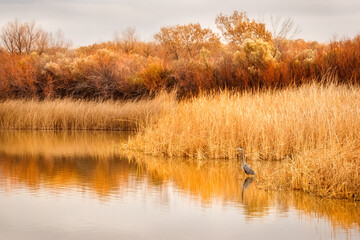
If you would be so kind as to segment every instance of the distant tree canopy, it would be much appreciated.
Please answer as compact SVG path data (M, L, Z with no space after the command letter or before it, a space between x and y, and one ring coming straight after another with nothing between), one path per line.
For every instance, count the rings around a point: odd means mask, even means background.
M162 89L177 90L177 95L181 97L192 96L202 92L224 89L250 90L268 88L280 89L289 86L298 86L305 83L325 79L330 82L334 79L340 83L360 85L360 34L352 39L346 39L325 43L309 42L302 39L290 40L298 31L291 19L282 20L278 18L272 20L272 34L268 31L263 23L250 20L245 12L234 12L230 16L218 15L215 21L222 33L218 34L207 28L201 27L199 23L163 27L154 37L153 41L145 42L139 40L134 28L129 28L114 37L114 41L102 42L73 49L64 49L67 45L59 31L57 35L45 31L33 21L22 23L17 20L5 24L0 32L0 100L10 98L40 98L118 99L137 98L153 96ZM228 42L221 42L220 36Z
M270 32L265 28L265 24L257 22L249 19L246 12L241 12L236 11L230 16L224 15L221 13L217 16L215 22L224 37L230 44L234 45L238 45L242 44L244 40L248 38L253 39L262 39L267 42L271 41L272 36Z
M114 35L115 42L120 48L124 53L128 54L133 53L137 43L139 42L138 37L137 37L135 28L132 28L130 27L128 28L121 33L123 34L119 35L116 31Z
M178 25L170 27L165 27L161 28L160 32L155 35L155 39L160 42L175 59L179 59L181 57L189 57L194 58L200 55L200 49L204 48L210 50L219 48L220 44L220 38L217 34L213 33L211 29L206 28L202 28L199 23L195 23L197 24Z
M8 22L3 28L0 37L0 45L9 52L13 54L20 54L24 53L29 54L33 52L36 52L40 54L50 49L56 49L67 48L70 46L70 42L65 41L63 35L61 31L57 31L55 35L42 29L41 26L37 25L33 19L33 21L21 23L18 19L12 22Z

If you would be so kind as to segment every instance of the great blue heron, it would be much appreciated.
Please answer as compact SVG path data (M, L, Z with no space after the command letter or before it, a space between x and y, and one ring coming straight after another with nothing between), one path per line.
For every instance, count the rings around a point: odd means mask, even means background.
M239 147L238 149L237 147L237 150L241 151L241 164L242 168L247 175L255 175L255 173L250 166L245 163L244 158L244 151L243 149Z

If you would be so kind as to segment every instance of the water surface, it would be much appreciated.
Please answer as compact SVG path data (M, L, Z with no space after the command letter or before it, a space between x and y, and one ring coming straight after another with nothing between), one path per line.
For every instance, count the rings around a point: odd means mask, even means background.
M197 161L171 160L138 156L125 156L121 151L121 145L126 143L128 134L104 132L43 132L21 131L0 131L0 240L35 239L202 239L360 239L360 202L322 199L298 192L282 193L264 191L256 185L256 179L246 178L235 161Z

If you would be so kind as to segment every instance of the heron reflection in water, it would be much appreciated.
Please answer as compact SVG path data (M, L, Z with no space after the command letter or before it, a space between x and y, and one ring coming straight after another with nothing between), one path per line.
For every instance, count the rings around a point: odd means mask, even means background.
M244 181L242 187L241 198L243 202L244 195L244 192L246 189L247 188L251 185L254 179L254 177L247 177Z
M237 150L241 151L241 164L242 168L247 175L255 175L255 173L250 166L245 163L244 158L244 151L243 149L239 147L238 149L237 147Z

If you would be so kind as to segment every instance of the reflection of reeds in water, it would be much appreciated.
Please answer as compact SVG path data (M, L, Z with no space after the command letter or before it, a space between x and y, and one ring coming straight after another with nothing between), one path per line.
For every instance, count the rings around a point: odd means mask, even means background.
M26 183L31 189L40 189L42 186L55 191L71 188L81 189L85 188L96 193L99 197L104 198L114 192L128 179L129 170L125 167L129 166L127 158L120 155L120 145L125 142L132 133L128 132L80 131L23 131L1 130L0 135L1 176L5 179L9 180L13 183L13 187L17 186L21 183ZM118 181L120 177L123 181Z
M134 133L128 132L84 131L16 131L0 130L0 153L19 155L33 155L56 156L71 156L78 155L107 156L107 155L119 152L121 144L122 144L128 140L128 138Z
M213 203L228 204L242 208L247 219L261 218L270 214L270 210L275 204L277 209L285 214L291 208L297 208L300 214L314 218L324 218L329 220L335 229L340 228L350 229L354 227L360 228L360 220L358 214L360 207L355 202L322 199L298 192L292 193L277 193L256 188L256 179L243 191L244 179L240 168L236 166L237 162L213 161L204 162L194 161L174 161L154 159L144 160L129 160L120 156L96 157L87 156L67 157L58 157L25 155L13 156L2 156L0 163L0 188L9 191L26 186L33 191L44 190L54 194L65 192L69 190L80 191L91 195L94 193L97 198L104 200L109 198L120 197L125 193L136 187L137 182L147 182L157 188L161 188L166 192L170 181L185 196L189 194L194 201L201 200L204 207L211 207Z
M55 157L40 155L25 155L17 156L1 156L0 167L0 186L5 184L7 190L11 190L24 187L24 183L30 189L35 191L44 189L53 193L58 193L65 192L69 190L76 190L91 193L95 193L98 198L105 199L111 195L116 194L122 194L124 190L128 188L129 180L131 174L135 174L136 170L135 166L129 164L128 160L119 156L110 156L105 159L102 157L85 156L71 157Z
M306 216L310 218L324 218L331 223L335 230L341 228L347 230L354 229L354 228L360 231L360 206L358 203L345 200L333 199L329 199L314 197L308 194L297 191L287 192L277 193L275 196L276 202L281 206L287 206L287 208L293 207L298 210L299 216Z
M356 226L360 229L360 219L357 213L360 212L360 207L357 203L344 200L339 200L323 199L299 192L284 192L278 193L271 191L261 190L268 187L260 182L260 189L255 185L261 181L256 178L246 178L240 167L239 161L195 161L178 159L169 160L149 157L141 161L139 157L136 161L147 174L150 178L156 178L157 181L161 180L165 182L171 180L176 183L177 187L189 192L196 198L201 198L204 203L211 204L212 201L218 201L231 202L243 207L247 218L262 217L269 214L269 210L275 203L285 214L292 207L298 209L300 213L309 216L322 218L326 218L333 224L334 228L341 228L350 229ZM280 162L269 162L265 161L260 170L269 173L274 173L276 168L281 168L284 163Z
M298 209L301 215L328 219L335 228L342 228L349 229L355 227L360 228L360 219L358 214L360 207L356 202L320 199L300 192L291 193L278 193L262 190L270 187L263 184L266 176L276 175L286 162L254 161L248 163L256 169L261 169L253 182L246 188L245 175L241 169L239 161L232 160L214 161L174 159L144 158L137 157L130 160L126 157L120 156L118 152L109 153L109 149L104 146L121 137L101 132L91 133L81 132L73 133L63 136L58 133L35 133L30 132L18 133L15 132L1 135L0 189L7 191L25 187L34 191L41 190L55 194L72 190L84 192L102 200L122 196L130 190L136 189L138 183L146 183L145 188L152 187L163 192L176 191L181 195L190 196L195 201L200 200L205 208L220 203L241 208L248 219L261 218L270 214L270 209L276 207L280 212L285 214L291 208ZM21 139L28 143L21 147ZM50 143L44 143L47 137ZM20 147L13 147L13 143ZM55 150L56 146L63 146Z
M230 201L237 201L241 199L241 178L239 181L239 169L236 164L236 162L212 161L170 160L166 159L147 157L145 160L139 157L135 160L142 168L145 174L147 174L150 178L166 180L171 179L179 188L192 193L193 196L200 197L204 203L220 198L219 200Z

